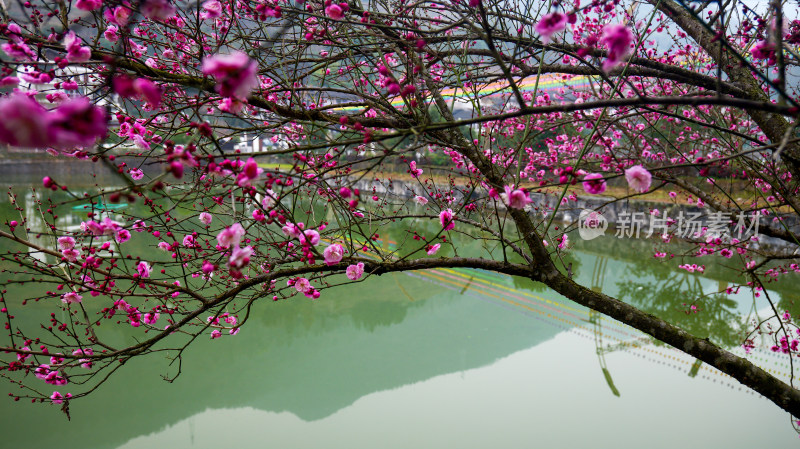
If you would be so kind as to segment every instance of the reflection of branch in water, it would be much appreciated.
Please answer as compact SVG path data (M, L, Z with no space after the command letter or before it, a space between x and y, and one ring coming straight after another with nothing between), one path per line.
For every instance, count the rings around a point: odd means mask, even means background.
M698 374L699 370L703 363L700 359L696 359L691 368L688 374L689 377L694 378Z
M391 273L392 277L395 281L397 285L399 288L408 299L412 302L416 300L410 295L399 281L397 277L396 273Z
M602 256L598 256L595 262L593 270L592 279L592 284L591 289L596 292L600 293L602 292L603 282L605 278L605 274L607 266L607 261L606 257Z
M633 264L626 268L632 275L626 280L617 281L620 299L641 305L645 310L669 322L682 323L685 329L710 339L719 344L733 347L741 344L743 328L745 322L739 311L735 300L727 294L727 285L717 285L712 287L709 283L719 281L699 275L675 271L665 266L651 266L647 264ZM693 305L703 306L692 309Z
M628 341L623 341L616 344L610 344L603 348L603 353L610 353L618 350L622 350L624 351L630 348L634 348L634 349L655 343L656 341L652 337L648 336L642 336Z
M594 311L590 311L589 322L593 324L594 337L596 348L596 352L600 366L606 381L613 394L618 397L621 396L619 391L616 387L609 371L607 365L604 355L606 351L603 347L602 336L602 331L600 322L601 318L600 314Z
M463 295L471 285L474 279L474 278L472 275L459 293L461 295Z
M594 311L590 311L589 318L589 322L593 324L594 338L599 363L605 379L614 396L620 397L620 393L613 381L605 359L605 353L607 350L603 347L601 322L601 318L600 314ZM592 277L592 284L591 289L596 292L602 293L603 282L606 276L607 260L605 256L598 256L594 265Z

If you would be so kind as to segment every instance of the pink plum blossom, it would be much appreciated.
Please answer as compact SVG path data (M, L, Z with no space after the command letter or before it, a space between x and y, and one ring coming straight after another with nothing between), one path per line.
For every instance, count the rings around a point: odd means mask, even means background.
M142 315L140 311L135 307L129 307L127 310L128 316L128 320L131 326L136 328L140 326L142 319Z
M72 262L76 262L80 257L80 252L77 250L73 248L74 249L68 249L62 250L62 255L67 261Z
M19 42L23 39L21 37L22 29L17 23L13 22L8 24L7 29L11 40L15 42Z
M342 245L338 244L332 244L325 249L323 253L325 262L328 266L333 265L338 263L342 260L344 253L344 249Z
M20 81L18 77L12 76L7 76L0 79L0 87L14 87L18 85Z
M307 278L299 278L294 282L294 286L297 291L302 293L306 293L313 289L312 288L310 282Z
M17 353L17 357L18 361L23 362L29 358L31 354ZM25 346L21 348L19 348L25 351L29 351L31 350L29 346Z
M151 325L155 325L158 320L160 316L160 314L155 312L148 312L143 315L143 320L145 324Z
M185 235L182 241L182 245L187 248L192 248L197 246L194 236L191 234Z
M696 271L702 273L705 271L705 266L703 265L698 266L697 264L691 264L691 265L687 263L688 264L683 264L678 266L678 268L686 270L691 273L695 272Z
M415 196L413 201L419 205L426 205L428 202L429 201L425 198L421 196Z
M23 94L14 93L0 100L0 141L11 146L26 148L43 148L52 145L50 126L51 121L49 113L36 101Z
M516 209L522 209L530 203L532 202L527 192L522 189L515 189L513 185L506 185L504 188L504 192L500 194L503 201L507 206Z
M23 42L21 37L22 29L17 23L10 23L7 27L8 36L11 41L3 44L0 47L4 52L17 61L32 61L36 59L37 55L30 47Z
M280 18L282 15L281 5L274 6L274 7L266 3L260 3L255 7L256 11L260 13L259 19L266 20L267 17Z
M441 246L441 244L437 243L435 244L430 246L426 253L429 255L435 255L439 250Z
M141 180L144 176L144 172L139 169L135 168L130 170L130 175L133 180Z
M242 168L242 170L238 176L236 183L241 187L250 186L252 182L258 180L262 173L263 173L263 169L259 168L254 158L250 157L246 162Z
M146 225L144 221L140 220L136 220L131 228L137 232L142 232L146 230Z
M325 12L327 16L335 20L340 20L344 18L344 14L345 10L338 4L331 4L325 8Z
M113 235L118 232L122 229L120 223L117 222L106 217L99 223L95 222L90 220L90 221L85 223L87 231L92 233L95 235ZM83 229L84 223L81 224Z
M278 195L271 189L267 189L261 203L263 208L267 211L276 205L278 201Z
M131 236L130 232L126 229L119 229L115 234L114 236L115 240L119 243L124 243L130 240Z
M34 375L38 378L44 380L50 372L50 366L46 364L40 364L34 371Z
M423 170L422 169L418 169L417 166L416 161L411 161L409 165L410 165L410 169L409 172L412 176L416 178L420 176L423 172Z
M214 19L218 18L222 16L222 7L221 3L217 0L208 0L202 4L203 11L200 14L200 18L204 20L209 19Z
M78 97L62 103L56 110L51 112L50 122L48 131L52 140L49 146L57 148L87 147L93 145L98 139L106 136L108 128L108 117L105 108L93 105L87 97Z
M50 371L44 379L47 384L56 385L64 385L69 382L62 376L60 376L58 371Z
M82 296L75 292L70 291L70 292L65 293L61 298L62 302L66 304L75 303L80 303L82 300Z
M41 73L35 70L27 70L20 73L20 78L24 81L28 83L35 84L46 84L52 81L52 76L48 73Z
M81 229L85 232L89 233L96 236L106 235L106 228L103 224L96 222L90 219L89 221L81 223ZM109 235L114 231L107 233Z
M143 99L154 108L158 108L160 106L162 98L162 92L160 87L151 81L145 78L137 78L133 83L134 90L138 93L139 97Z
M625 177L631 189L637 192L642 193L647 192L650 187L652 179L652 174L640 165L636 165L625 170Z
M175 15L176 11L175 6L171 4L169 0L144 0L140 5L140 10L143 16L155 21L164 21Z
M219 101L218 108L221 112L225 112L236 115L242 112L243 108L244 110L245 103L235 98L227 97Z
M208 225L212 222L213 218L211 214L207 212L203 212L199 214L199 219L203 224Z
M69 62L74 63L80 63L88 61L91 57L91 49L88 47L83 47L80 45L81 39L76 35L74 31L69 31L64 39L64 45L67 51L66 57Z
M320 240L320 234L315 230L305 230L298 238L301 244L306 245L310 245L314 246L318 244Z
M114 92L124 98L139 98L149 103L154 108L158 108L162 100L162 92L160 87L151 81L145 78L138 78L134 79L126 75L118 75L113 78L112 85Z
M439 216L440 222L445 231L451 230L455 228L454 214L451 209L447 209L440 212Z
M102 0L76 0L75 5L76 8L86 11L92 11L98 9L102 7Z
M363 276L364 270L364 263L360 262L356 264L350 265L346 268L346 275L350 280L355 281L359 279Z
M234 248L231 255L229 259L229 264L232 269L238 270L245 267L249 264L251 256L253 255L253 248L249 246L243 248L237 247Z
M118 30L117 26L111 25L104 31L104 36L108 41L112 43L116 43L119 39L119 35L117 34Z
M298 238L302 235L302 223L296 225L292 223L288 223L282 227L282 231L287 237Z
M567 248L567 247L569 243L569 239L567 234L564 234L560 237L556 239L559 241L558 248L563 250L563 249Z
M88 356L94 355L93 348L84 348L82 349L77 349L72 352L72 355L79 356L85 355ZM80 367L88 369L92 367L92 363L90 359L79 359L79 362L82 362Z
M775 44L765 40L757 42L752 48L751 53L754 59L763 59L767 60L767 64L771 66L776 64L777 60L775 49L776 48Z
M67 250L72 249L75 247L76 241L73 237L67 236L62 236L57 239L57 242L60 250Z
M203 60L202 69L204 74L212 76L216 79L216 91L221 95L225 97L234 97L242 100L246 100L252 90L259 85L256 62L250 59L246 53L237 51L228 55L218 54L207 57Z
M596 195L601 194L605 191L607 186L602 174L592 173L585 176L582 184L585 191L590 194Z
M73 396L69 393L62 395L59 391L55 391L51 394L50 398L53 404L62 404L65 400L69 400Z
M137 265L137 270L139 277L144 278L149 278L151 274L151 268L148 262L144 261L140 261Z
M132 10L130 5L127 1L123 1L121 5L114 8L108 8L104 10L104 17L108 22L112 24L120 27L124 27L128 23Z
M535 31L541 35L542 39L545 44L549 42L552 35L565 29L567 22L567 16L558 12L553 12L542 17L542 18L534 27Z
M175 177L179 179L183 176L183 165L177 161L173 161L170 165L170 170ZM134 135L133 140L137 147L144 150L150 150L150 144L140 135Z
M400 93L401 87L398 83L394 82L390 82L387 86L387 92L391 95L396 95Z
M19 42L10 42L8 43L3 43L0 47L5 53L17 61L32 61L36 59L36 54L30 47L23 43Z
M609 71L619 65L624 63L626 59L632 50L630 46L634 39L633 33L624 25L617 24L607 25L603 28L603 33L600 42L605 45L608 49L607 59L603 63L602 67L604 71Z
M218 242L221 247L226 248L233 246L238 246L244 236L246 232L240 223L234 223L234 224L226 228L219 233L217 237Z

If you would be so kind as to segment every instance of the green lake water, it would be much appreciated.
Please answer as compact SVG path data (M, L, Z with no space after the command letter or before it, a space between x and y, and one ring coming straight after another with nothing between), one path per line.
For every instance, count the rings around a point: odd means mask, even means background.
M325 291L315 302L303 297L282 301L257 303L250 320L236 337L197 340L185 354L181 375L171 384L160 377L175 372L159 354L132 360L91 396L71 402L71 422L56 406L0 400L1 448L222 448L235 447L304 448L627 448L794 447L800 442L786 413L728 377L619 323L596 315L528 282L480 270L444 270L389 274L355 285ZM572 255L576 279L686 327L696 334L737 350L745 322L766 311L767 303L744 291L730 299L710 295L697 314L685 314L687 298L719 291L738 278L712 266L702 276L675 269L678 263L653 261L650 242L603 238L588 242L575 241ZM776 285L769 295L784 308L794 310L800 284L795 276ZM788 360L759 347L751 359L785 380L789 374ZM1 383L2 397L14 389L7 383ZM42 313L50 310L38 305L29 312ZM10 212L6 202L3 221Z

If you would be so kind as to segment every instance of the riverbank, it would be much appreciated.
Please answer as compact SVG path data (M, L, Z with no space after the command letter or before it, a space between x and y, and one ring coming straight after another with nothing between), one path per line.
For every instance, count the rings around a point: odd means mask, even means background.
M795 251L797 247L785 241L764 235L765 228L782 229L784 225L795 234L800 233L800 221L797 216L786 214L781 216L782 224L774 216L760 215L747 211L720 215L710 208L693 204L680 204L676 201L669 202L653 201L639 197L620 199L608 196L590 195L567 195L561 202L559 194L530 192L532 202L527 210L539 220L552 218L553 222L573 228L583 226L579 221L584 211L597 211L609 225L608 233L613 235L620 229L625 233L625 237L645 238L648 234L659 235L658 228L670 219L678 225L685 226L690 230L699 231L703 228L726 227L732 237L740 236L734 227L742 219L746 227L742 231L741 236L745 238L758 234L759 240L753 244ZM354 184L364 194L410 199L415 196L430 198L421 183L395 179L391 181L379 182L363 180ZM486 200L489 194L484 188L473 192L468 201ZM505 210L505 205L500 201L494 201L499 210ZM689 237L689 231L681 237ZM456 200L464 199L457 195Z

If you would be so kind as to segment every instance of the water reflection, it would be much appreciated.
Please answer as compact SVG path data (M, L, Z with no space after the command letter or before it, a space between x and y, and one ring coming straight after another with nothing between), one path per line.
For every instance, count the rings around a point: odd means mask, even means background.
M626 268L628 272L626 278L617 282L620 299L636 305L640 308L674 323L681 323L684 329L701 338L709 338L717 344L730 347L739 344L746 329L738 309L738 303L725 294L726 283L722 280L717 282L716 292L710 293L708 282L702 282L700 277L667 269L645 268L634 264ZM651 279L643 280L646 275Z
M755 443L781 445L796 441L785 414L717 372L630 329L559 298L531 281L477 270L444 269L431 271L386 275L346 289L328 290L317 302L304 299L258 303L247 326L234 338L197 342L185 355L182 376L170 385L157 376L175 371L156 355L130 362L97 393L73 403L71 423L53 407L6 403L0 408L0 427L7 447L37 447L80 441L81 447L227 447L232 445L290 447L514 447L533 444L544 447L584 447L596 441L617 447L640 447L645 437L649 447L704 446L748 447ZM762 306L744 294L728 299L715 294L736 275L710 269L703 277L675 271L671 265L656 261L642 262L648 243L609 238L577 243L567 262L578 282L623 299L722 344L737 346L743 319ZM768 352L757 352L754 360L779 375L789 376L784 360ZM389 251L407 235L401 227L388 227L382 246ZM782 302L792 302L792 285L775 284L771 295ZM699 313L685 314L687 299L706 294ZM16 212L6 203L0 207L2 222ZM151 242L140 241L133 252L146 252Z
M320 420L306 421L290 413L269 411L252 407L213 407L126 442L120 449L163 447L219 448L231 446L297 448L319 447L334 448L364 448L455 447L459 448L516 447L575 448L590 447L641 448L644 440L647 448L708 447L744 448L753 447L789 447L796 442L796 436L786 429L787 424L767 401L731 388L725 384L682 376L673 366L624 353L611 355L611 363L618 367L617 381L626 387L623 398L612 396L601 377L585 375L597 371L590 342L571 332L565 332L544 343L515 353L489 366L434 377L425 381L375 393L362 397L350 406Z

